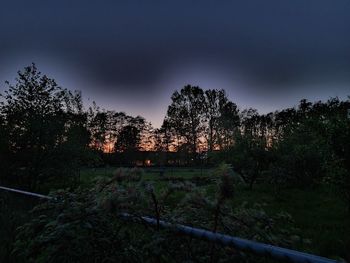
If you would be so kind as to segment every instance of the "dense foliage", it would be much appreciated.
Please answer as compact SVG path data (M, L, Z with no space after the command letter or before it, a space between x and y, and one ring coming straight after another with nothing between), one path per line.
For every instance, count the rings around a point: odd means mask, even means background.
M239 262L251 261L249 256L234 250L217 246L206 242L179 235L171 231L140 224L130 223L130 218L126 221L117 215L124 211L134 215L136 220L141 215L148 215L160 220L187 224L212 230L287 247L296 247L302 243L303 239L298 236L298 230L293 227L291 217L287 214L281 213L271 217L265 213L261 206L248 207L244 204L233 208L231 202L234 197L235 187L239 181L230 171L229 166L221 166L216 173L217 187L215 196L210 196L191 183L171 183L166 187L156 191L152 185L142 180L143 171L132 169L117 170L113 178L99 180L94 188L87 190L78 190L73 193L62 191L58 191L52 195L53 199L35 208L33 212L36 216L32 221L19 228L13 253L19 261L34 262L187 262L229 262L234 258ZM257 258L252 261L256 262Z
M58 86L55 81L40 73L34 65L25 68L23 72L18 72L17 82L14 86L7 83L9 87L5 94L1 96L2 100L0 105L1 127L1 161L3 170L0 180L9 183L17 184L30 189L36 189L50 180L60 177L67 182L76 180L76 171L88 157L89 134L86 128L86 114L83 110L80 92L73 93Z

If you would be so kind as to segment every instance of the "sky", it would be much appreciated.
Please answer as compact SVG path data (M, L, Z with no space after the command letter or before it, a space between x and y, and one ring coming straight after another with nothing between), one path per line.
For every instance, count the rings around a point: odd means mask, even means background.
M6 89L5 79L13 83L17 71L34 62L40 71L55 79L60 86L73 90L81 90L87 106L94 101L103 108L125 112L131 115L141 115L158 127L162 124L172 93L187 84L199 86L204 89L225 89L230 99L242 109L252 107L263 113L296 105L300 99L306 98L312 101L334 97L346 98L350 93L350 0L247 0L243 1L223 0L142 0L119 0L90 1L76 0L46 1L42 0L24 1L1 1L0 8L0 92Z

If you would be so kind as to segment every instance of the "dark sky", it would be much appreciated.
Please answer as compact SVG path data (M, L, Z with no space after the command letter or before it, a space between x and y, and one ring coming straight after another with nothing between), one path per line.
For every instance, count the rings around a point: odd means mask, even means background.
M186 84L198 85L204 88L224 88L231 99L242 108L256 107L261 113L294 105L302 98L314 100L338 96L345 99L350 93L350 0L250 0L240 1L218 0L214 1L198 0L170 1L166 0L80 1L46 1L42 0L22 1L1 1L0 8L0 91L4 89L4 80L13 81L17 71L34 61L42 72L54 78L63 87L82 90L86 102L94 100L103 107L146 117L156 126L160 126L173 91L181 88Z

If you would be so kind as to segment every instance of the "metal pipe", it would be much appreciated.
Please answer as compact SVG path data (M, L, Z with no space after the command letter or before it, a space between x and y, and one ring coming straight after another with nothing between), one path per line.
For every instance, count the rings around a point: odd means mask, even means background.
M196 238L205 240L225 246L233 247L235 249L253 253L253 254L267 256L277 260L296 263L339 263L340 261L330 259L310 254L293 250L270 245L249 240L213 232L206 230L179 224L174 224L160 220L159 225L164 228L167 228L180 233ZM119 216L123 219L130 220L140 223L144 222L153 226L157 226L157 220L153 218L145 216L138 217L127 213L120 213ZM53 199L48 196L15 189L0 186L0 189L8 191L22 194L45 199Z
M3 190L11 192L19 193L22 194L35 197L45 199L51 199L51 197L44 195L39 194L21 190L0 186L0 189Z
M279 247L231 236L213 232L206 230L187 226L179 224L173 224L160 220L159 225L164 228L168 228L180 233L194 237L234 248L240 250L260 255L268 256L274 259L288 262L303 263L337 263L338 261L314 255L289 249ZM157 226L157 221L156 219L144 216L140 217L136 217L130 214L122 213L120 216L126 219L134 219L135 221L144 222L153 226Z

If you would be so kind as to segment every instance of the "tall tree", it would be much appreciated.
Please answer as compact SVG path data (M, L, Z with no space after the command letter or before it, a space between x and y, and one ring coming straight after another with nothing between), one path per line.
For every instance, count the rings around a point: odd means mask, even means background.
M239 125L239 120L238 109L236 105L229 100L224 90L205 90L205 106L206 128L206 132L208 144L208 148L209 152L213 151L214 147L219 147L220 150L231 144L233 138L234 132L238 129Z
M119 134L117 139L115 149L116 147L117 151L124 152L134 152L139 150L140 138L140 132L137 127L130 125L126 125L128 126L123 127L120 133Z
M208 148L209 152L212 152L215 144L216 143L215 138L216 135L218 131L218 121L220 117L221 113L220 110L220 106L226 103L227 103L228 99L227 98L224 90L206 90L205 93L205 113L207 124L207 134Z
M195 161L197 156L196 153L199 139L203 134L204 127L203 122L205 109L204 107L205 103L205 99L203 90L196 86L188 85L182 88L180 92L176 91L173 94L171 98L172 102L168 109L166 117L168 121L170 126L176 133L178 137L178 141L182 139L184 143L190 144L192 157Z
M80 125L78 119L83 117L81 99L80 93L73 93L58 86L54 80L40 73L34 64L32 65L19 72L15 85L11 85L7 82L8 88L1 97L0 111L0 115L4 116L4 122L7 130L9 150L15 157L12 164L16 168L12 176L17 178L16 182L33 189L37 188L39 181L48 180L50 176L62 175L62 167L77 161L74 157L67 159L69 163L61 163L58 168L56 159L62 156L62 146L76 141L71 139L73 128L78 126L82 129L87 128L83 125ZM84 149L86 141L81 141L79 145Z
M106 123L106 119L107 117L105 113L101 111L99 107L97 106L95 102L93 102L93 107L90 107L88 111L88 125L91 135L91 147L101 152L103 151L103 146L105 143Z
M238 132L240 124L240 120L239 111L236 104L230 101L228 101L224 103L220 103L220 116L218 120L218 126L217 139L218 145L221 150L231 146L234 144L234 137L237 132Z
M141 148L141 139L142 127L138 126L137 121L133 123L132 122L122 128L117 137L115 145L115 149L119 159L120 164L134 165L137 160L138 154Z

